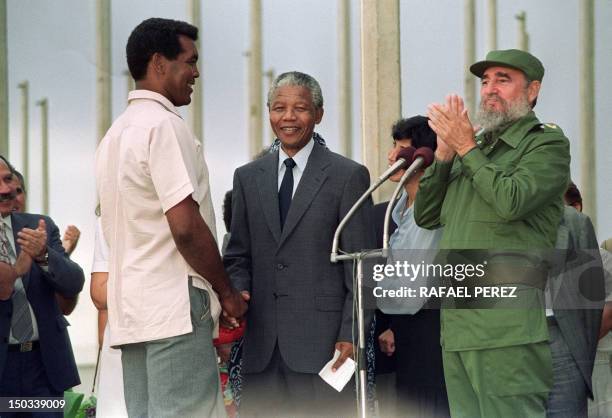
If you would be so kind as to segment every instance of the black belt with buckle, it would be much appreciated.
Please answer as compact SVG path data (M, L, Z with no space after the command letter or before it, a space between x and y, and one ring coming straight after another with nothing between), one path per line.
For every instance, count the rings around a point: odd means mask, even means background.
M16 344L9 344L8 347L8 352L28 352L39 349L39 341L29 341L24 343Z

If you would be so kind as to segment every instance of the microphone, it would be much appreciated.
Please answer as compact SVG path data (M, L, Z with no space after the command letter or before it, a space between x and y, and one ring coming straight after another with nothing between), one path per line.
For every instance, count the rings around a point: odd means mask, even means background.
M416 151L414 147L410 146L405 148L401 148L398 153L397 158L395 163L389 167L386 171L382 173L374 184L374 189L376 189L392 175L398 171L407 167L409 163L413 161L415 151Z
M339 224L335 232L332 244L332 251L330 259L334 263L338 261L338 250L340 235L345 226L353 215L357 211L376 189L382 185L389 177L399 170L404 168L411 162L412 162L415 151L415 147L407 147L401 149L398 153L396 162L385 171L364 193L355 203Z
M413 160L413 164L419 160L423 161L418 167L424 169L428 167L433 163L434 159L434 153L432 149L427 147L419 147L414 153Z
M408 179L413 176L416 171L421 168L424 169L430 166L434 160L434 154L433 150L427 147L419 147L413 154L413 160L411 165L406 170L406 171L398 183L393 193L386 210L385 214L383 230L383 246L382 253L383 257L387 257L389 241L389 227L392 210L396 200Z

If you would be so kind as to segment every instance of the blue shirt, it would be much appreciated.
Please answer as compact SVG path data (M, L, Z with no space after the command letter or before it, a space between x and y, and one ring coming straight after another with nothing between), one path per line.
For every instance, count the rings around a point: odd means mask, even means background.
M415 222L413 206L406 208L408 196L404 190L392 212L392 218L398 226L390 238L390 245L391 251L387 264L395 265L398 261L402 264L406 262L422 269L433 262L437 252L443 229L428 230L420 227ZM409 277L402 275L395 277L386 277L377 284L385 290L400 290L404 288L414 289L414 296L394 297L387 296L377 298L377 306L384 312L388 314L415 314L421 309L429 298L420 296L420 287L430 287L432 281L430 277L421 270L419 274L413 274Z

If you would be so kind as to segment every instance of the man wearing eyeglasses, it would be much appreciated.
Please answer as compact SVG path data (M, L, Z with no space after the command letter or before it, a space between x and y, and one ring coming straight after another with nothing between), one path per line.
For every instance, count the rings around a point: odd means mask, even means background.
M23 175L18 171L14 169L13 178L15 192L13 202L13 211L22 213L26 211L27 191L25 186L26 184ZM75 225L69 225L66 229L62 238L62 244L68 256L70 256L76 248L80 237L80 231ZM70 315L74 310L78 301L78 297L71 298L67 298L58 293L56 297L61 310L64 315Z
M55 298L56 292L66 297L74 297L83 289L84 277L82 269L67 257L61 242L58 229L52 220L47 216L13 212L15 192L14 170L10 163L0 155L0 377L0 397L62 397L64 390L79 384L80 382L67 330L68 323L57 305ZM13 417L17 414L3 412L2 417ZM47 416L63 416L62 411Z

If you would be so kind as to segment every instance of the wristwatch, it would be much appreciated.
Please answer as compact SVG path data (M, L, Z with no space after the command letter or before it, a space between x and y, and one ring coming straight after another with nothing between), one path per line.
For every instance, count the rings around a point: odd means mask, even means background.
M46 248L45 251L43 255L35 259L36 264L37 264L40 266L47 266L48 264L48 252Z

